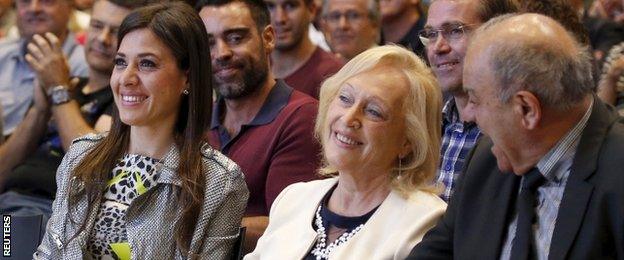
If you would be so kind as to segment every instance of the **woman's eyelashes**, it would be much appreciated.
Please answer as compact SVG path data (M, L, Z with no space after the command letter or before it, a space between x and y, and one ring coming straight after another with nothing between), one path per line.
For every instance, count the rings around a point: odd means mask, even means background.
M374 103L374 101L365 101L366 103L363 108L364 113L372 118L376 120L384 120L385 118L383 110L377 105L372 103ZM345 107L349 107L353 105L355 103L353 98L347 94L339 94L338 99L339 99L341 104Z
M120 68L126 67L127 65L127 64L124 58L118 57L114 59L114 63L115 67Z
M384 116L380 109L376 107L372 106L365 109L366 113L374 118L379 119L384 119Z
M138 61L138 69L141 70L152 70L158 67L156 62L150 59L144 58L143 58ZM114 64L116 68L126 68L128 65L127 61L122 57L118 57L114 59Z
M149 59L141 59L139 62L139 67L145 69L151 70L152 69L157 68L157 66L156 62Z

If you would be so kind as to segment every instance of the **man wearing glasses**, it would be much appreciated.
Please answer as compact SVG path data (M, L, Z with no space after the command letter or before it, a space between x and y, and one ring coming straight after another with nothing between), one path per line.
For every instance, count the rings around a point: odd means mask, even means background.
M324 0L322 8L322 29L329 46L331 50L341 58L345 63L360 53L368 49L377 45L380 41L380 33L381 17L380 13L379 0Z
M443 118L442 127L443 133L440 168L437 182L444 186L444 191L441 195L442 199L448 202L452 195L457 180L462 171L465 159L481 135L468 106L468 97L462 86L462 78L463 62L471 32L484 22L497 15L516 11L505 0L436 0L431 4L425 27L418 35L425 47L427 58L444 94L449 96L443 108Z

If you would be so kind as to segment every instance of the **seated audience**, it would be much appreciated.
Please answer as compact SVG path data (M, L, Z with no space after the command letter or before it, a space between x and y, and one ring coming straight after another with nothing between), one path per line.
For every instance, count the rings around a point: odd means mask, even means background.
M36 75L27 62L25 56L30 50L29 44L33 44L34 35L43 35L48 32L54 34L59 40L59 44L67 58L70 69L69 74L75 76L87 77L87 70L83 48L76 43L73 35L67 28L69 15L72 10L72 0L27 1L23 0L16 1L17 23L21 38L0 43L0 91L0 100L3 110L4 129L3 134L7 136L13 133L17 126L24 118L33 100L34 94L34 83L36 79Z
M317 99L322 81L337 72L342 65L341 60L312 43L308 31L312 20L315 16L317 9L316 5L313 0L264 0L270 12L271 22L275 32L275 47L271 54L271 58L272 62L271 67L273 73L276 78L283 78L286 83L296 89Z
M380 8L382 20L381 23L381 29L386 43L395 43L406 47L421 57L424 57L424 47L418 37L418 32L422 30L426 21L426 14L420 0L380 0Z
M348 61L360 53L379 44L381 39L381 17L379 5L379 0L323 0L321 13L322 17L322 29L326 40L331 50L345 62Z
M77 139L71 146L58 171L58 191L53 207L54 211L41 244L34 255L34 259L177 259L186 258L209 259L225 259L230 255L237 236L248 193L239 166L208 145L202 136L208 129L211 110L211 89L208 39L201 19L191 7L183 3L153 5L138 9L126 18L119 29L119 45L110 82L117 108L109 134L90 135Z
M245 243L245 251L251 251L267 226L269 210L276 197L284 188L292 183L317 179L315 172L319 165L319 146L313 136L314 122L316 118L318 101L288 86L283 80L275 79L270 68L270 56L275 44L275 36L268 9L262 0L203 0L197 4L208 33L213 72L212 80L219 97L214 106L211 128L207 135L210 144L241 166L250 192L250 198L242 223L247 229Z
M476 121L484 133L491 138L482 139L477 145L466 167L463 179L444 216L413 250L408 259L624 259L624 217L624 196L622 167L624 167L624 126L616 112L597 98L592 91L594 85L591 74L591 58L586 48L553 19L538 14L503 15L481 26L475 33L467 51L463 82L474 108Z
M383 46L370 49L358 55L343 67L339 72L324 83L321 89L318 121L315 127L315 132L323 147L324 165L321 172L330 179L294 184L288 187L277 198L271 209L269 226L258 242L258 247L244 259L403 259L442 215L447 205L430 190L435 175L439 154L441 109L441 95L434 77L423 61L410 51L398 46Z
M57 37L49 33L42 37L38 35L34 35L30 53L25 56L36 75L36 81L42 90L37 90L34 105L28 111L24 119L6 143L0 146L0 179L4 179L4 185L0 183L0 189L4 188L4 192L0 196L0 211L14 215L43 214L44 224L51 215L52 202L56 193L56 172L66 151L74 139L86 134L108 131L111 124L111 116L114 105L112 92L109 85L110 76L113 69L113 62L117 49L117 31L122 21L132 9L141 6L149 1L123 0L98 0L95 4L84 55L89 66L89 78L81 78L78 85L70 83L69 68L60 48Z

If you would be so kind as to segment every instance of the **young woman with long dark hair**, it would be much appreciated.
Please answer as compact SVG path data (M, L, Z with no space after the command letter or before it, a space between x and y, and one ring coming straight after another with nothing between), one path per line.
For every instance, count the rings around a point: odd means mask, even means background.
M229 255L238 233L238 227L247 201L248 193L239 167L204 142L203 134L209 128L212 96L210 58L207 35L200 16L189 6L180 2L154 5L138 9L124 20L118 32L119 45L111 80L111 84L117 109L111 131L106 135L91 135L77 139L70 148L57 173L58 191L46 234L34 257L49 259L113 258L118 259L177 259L184 258L223 259Z

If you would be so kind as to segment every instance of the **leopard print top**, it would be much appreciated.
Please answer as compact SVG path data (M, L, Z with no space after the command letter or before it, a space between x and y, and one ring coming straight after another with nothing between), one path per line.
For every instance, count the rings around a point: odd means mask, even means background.
M99 211L89 238L87 248L93 259L130 259L130 247L127 240L127 236L125 224L125 214L127 209L134 199L146 192L156 184L155 182L159 177L155 170L155 166L159 161L155 159L139 155L127 154L119 162L113 170L111 174L111 178L108 182Z

